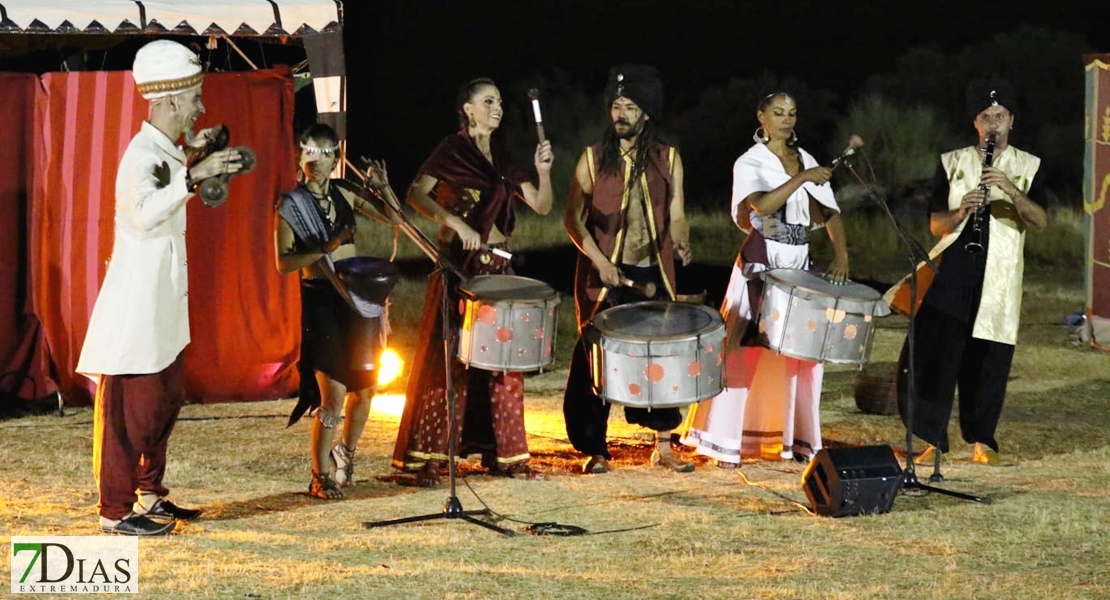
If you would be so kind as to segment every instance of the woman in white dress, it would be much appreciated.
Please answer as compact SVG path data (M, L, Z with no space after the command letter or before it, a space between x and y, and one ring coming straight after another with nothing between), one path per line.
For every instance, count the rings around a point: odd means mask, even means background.
M788 93L771 93L758 104L756 115L760 125L753 137L756 143L734 163L731 218L747 235L735 262L721 311L727 327L724 389L720 394L692 408L686 420L682 442L725 467L738 465L743 457L809 460L821 447L819 404L823 373L823 364L787 357L755 345L754 317L758 313L763 283L759 273L773 268L806 269L811 267L807 237L808 230L825 227L836 251L826 276L835 284L847 282L849 271L845 234L839 211L830 184L831 168L819 166L811 154L795 145L796 102Z

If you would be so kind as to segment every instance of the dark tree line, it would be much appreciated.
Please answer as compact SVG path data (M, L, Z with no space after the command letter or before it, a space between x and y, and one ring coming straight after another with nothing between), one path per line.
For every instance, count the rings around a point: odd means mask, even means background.
M789 91L799 100L799 143L823 162L840 153L850 133L858 133L868 142L865 151L879 188L889 194L909 194L926 184L938 162L938 153L974 142L972 118L965 110L965 87L971 78L998 75L1010 78L1018 95L1013 144L1041 156L1049 204L1079 206L1083 163L1083 119L1085 88L1082 55L1091 51L1081 35L1028 27L992 36L975 45L949 52L928 44L904 54L893 72L873 74L854 93L846 94L809 86L803 79L767 71L755 79L734 78L696 92L669 89L665 118L660 120L664 133L681 148L686 168L688 204L698 207L717 207L729 197L732 162L752 144L757 100L771 91ZM526 161L536 140L530 110L523 99L528 86L550 91L543 101L545 125L559 157L555 173L557 193L562 198L581 150L600 137L608 122L605 104L598 90L587 90L565 71L554 70L508 86L503 91L509 105L503 128L516 154ZM840 185L852 183L838 174Z

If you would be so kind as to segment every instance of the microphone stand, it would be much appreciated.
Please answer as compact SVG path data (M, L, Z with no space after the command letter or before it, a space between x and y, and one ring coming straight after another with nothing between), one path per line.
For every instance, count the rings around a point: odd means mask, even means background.
M453 385L452 370L457 332L452 331L450 319L450 301L449 296L451 276L464 279L461 271L446 258L418 227L409 220L400 208L387 201L375 190L366 185L368 178L348 163L362 177L364 184L362 190L372 195L386 207L398 219L396 223L401 229L436 265L442 285L440 311L444 351L445 394L448 411L448 456L449 494L440 512L387 520L362 522L361 526L366 529L439 519L457 519L483 527L509 537L516 536L515 532L477 518L477 515L491 516L491 509L464 510L457 495L457 477L456 394Z
M923 262L935 273L938 268L924 249L906 230L893 214L888 203L877 195L872 187L855 171L849 154L839 158L836 166L844 165L867 191L868 195L882 210L893 226L900 240L907 250L907 256L910 262L910 280L909 323L907 336L908 358L908 366L906 398L906 435L905 439L906 465L902 472L901 483L901 490L915 489L943 494L984 504L990 504L992 499L934 487L920 482L916 475L913 448L913 429L916 394L915 351L914 337L917 306L917 273L918 263ZM934 471L929 480L933 482L943 481L943 477L940 473L940 452L939 448L935 452Z

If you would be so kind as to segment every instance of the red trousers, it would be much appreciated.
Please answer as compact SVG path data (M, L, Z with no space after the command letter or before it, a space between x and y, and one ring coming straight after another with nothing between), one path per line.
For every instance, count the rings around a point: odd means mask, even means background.
M93 468L100 496L98 507L100 516L115 520L121 519L130 513L138 491L165 496L169 491L162 483L165 467L168 440L185 399L183 355L179 354L173 363L158 373L138 375L102 375L97 388L94 410Z

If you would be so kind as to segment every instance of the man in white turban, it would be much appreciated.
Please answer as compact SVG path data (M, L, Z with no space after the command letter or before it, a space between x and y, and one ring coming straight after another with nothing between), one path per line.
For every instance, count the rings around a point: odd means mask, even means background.
M190 167L178 140L184 134L190 141L193 124L205 112L201 97L203 74L199 59L191 50L175 42L160 39L143 46L134 58L133 75L138 92L149 101L149 116L120 159L116 181L114 245L109 266L90 320L77 371L98 382L95 402L93 464L100 496L98 507L102 532L127 535L161 535L172 531L178 519L195 520L202 511L179 508L164 498L169 492L162 482L166 464L167 442L185 398L183 351L190 340L187 296L186 203L194 195L197 181L241 170L240 155L234 148L215 152ZM209 130L204 130L190 143L195 147L204 146Z

